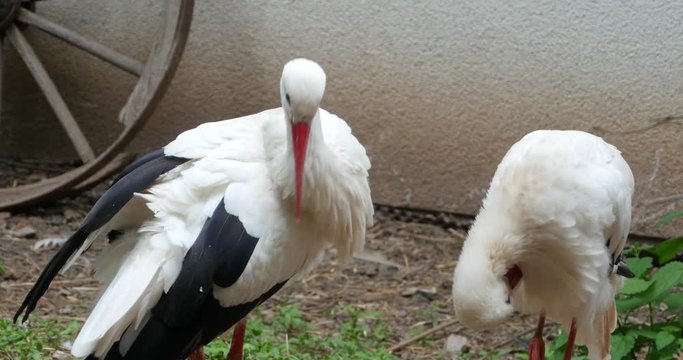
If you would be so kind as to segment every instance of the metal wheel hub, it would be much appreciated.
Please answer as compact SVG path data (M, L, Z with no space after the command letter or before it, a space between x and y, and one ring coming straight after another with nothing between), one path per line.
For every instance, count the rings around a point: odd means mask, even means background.
M0 33L3 35L10 26L16 22L19 14L20 8L23 7L30 10L34 10L35 8L34 0L0 0Z
M0 0L0 32L5 32L15 21L18 15L20 8L22 4L21 0Z

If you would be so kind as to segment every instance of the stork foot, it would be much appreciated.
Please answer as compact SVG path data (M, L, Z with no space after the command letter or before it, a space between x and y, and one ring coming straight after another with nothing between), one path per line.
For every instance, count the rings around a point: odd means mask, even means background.
M199 347L197 350L190 354L190 355L188 358L188 360L205 360L204 352L203 351L203 347Z
M577 328L576 327L576 320L574 317L571 324L570 331L563 359L566 360L571 360L572 355L575 342Z
M243 348L245 336L246 326L247 321L245 317L237 323L234 327L232 340L229 353L228 352L227 360L243 360Z

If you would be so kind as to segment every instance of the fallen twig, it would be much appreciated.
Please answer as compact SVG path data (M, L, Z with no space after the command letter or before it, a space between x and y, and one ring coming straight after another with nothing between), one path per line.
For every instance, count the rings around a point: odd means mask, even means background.
M408 339L402 341L394 345L389 348L389 352L391 353L403 348L423 338L453 325L459 321L456 319L452 319L448 321L434 327L422 333Z
M644 202L645 205L653 205L670 202L677 202L683 200L683 194L679 194L670 196L662 197L661 197L649 200Z
M464 240L466 237L462 230L458 230L451 228L448 229L448 230L451 235L452 233L452 235L460 240Z
M359 260L392 267L399 269L401 268L401 265L386 259L382 254L374 252L364 251L360 253L353 256L353 258Z
M447 237L435 237L419 234L410 234L412 235L407 235L416 239L421 240L437 243L439 243L454 244L455 242L453 238Z
M498 342L492 345L492 348L498 348L508 344L519 338L520 338L533 332L536 330L536 326L535 326L528 329L522 331L505 340L501 341ZM555 326L552 324L547 324L544 326L544 330L547 328Z

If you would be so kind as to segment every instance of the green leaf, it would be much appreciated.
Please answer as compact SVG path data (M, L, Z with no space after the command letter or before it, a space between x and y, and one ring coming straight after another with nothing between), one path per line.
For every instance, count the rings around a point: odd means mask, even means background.
M631 329L628 331L628 335L634 337L634 338L641 337L651 340L655 340L657 335L657 332L652 330L652 329L645 327L647 328L637 328Z
M679 217L683 217L683 210L678 210L670 213L660 220L657 224L659 226L666 224Z
M668 332L663 331L658 333L656 338L655 341L655 345L657 350L660 350L666 347L672 343L676 340L676 337L672 334Z
M616 305L618 312L630 311L648 303L649 299L646 293L648 293L651 289L650 287L646 292L632 295L625 298L617 298Z
M625 358L633 349L635 345L635 338L631 336L627 335L614 334L611 339L611 355L613 360L619 360Z
M205 356L210 359L218 358L222 358L224 359L227 355L229 350L226 342L221 339L215 339L204 347Z
M679 262L671 262L660 268L652 277L653 284L645 291L622 298L617 299L617 307L618 311L629 311L635 309L648 303L661 301L673 287L683 281L683 263Z
M651 301L657 301L664 297L669 290L683 281L683 262L671 262L660 268L652 277L654 281L653 285L648 291L652 291Z
M653 249L659 260L659 264L663 264L667 263L677 256L681 252L683 252L683 237L669 239L660 243Z
M553 360L562 359L563 350L568 340L568 335L566 332L562 332L559 336L545 346L545 358L548 360Z
M675 325L675 323L672 323L670 324L667 323L662 326L661 325L660 331L663 331L668 332L674 334L681 332L681 330L682 330L680 326Z
M641 278L647 272L652 268L652 258L648 257L640 258L634 257L630 257L625 259L625 261L630 270L636 275L634 276Z
M680 309L683 308L683 292L674 292L676 293L671 293L665 296L662 300L667 306L670 311L675 311Z
M627 295L631 295L640 293L646 290L653 284L653 280L645 280L637 278L626 279L623 287L620 292Z
M80 323L74 320L72 320L68 325L67 327L60 331L60 335L65 336L69 336L76 333L76 332L80 327Z

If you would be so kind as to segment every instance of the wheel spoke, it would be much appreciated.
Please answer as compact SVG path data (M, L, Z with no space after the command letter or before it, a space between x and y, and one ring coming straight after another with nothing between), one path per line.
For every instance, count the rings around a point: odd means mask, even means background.
M11 42L26 65L44 94L59 120L69 136L81 159L85 163L94 160L96 156L60 94L47 72L30 45L18 28L13 24L7 33Z
M26 9L21 9L18 17L19 21L26 23L67 42L134 75L140 76L142 72L143 67L142 63L118 52L99 43L89 39L71 30L53 22Z

